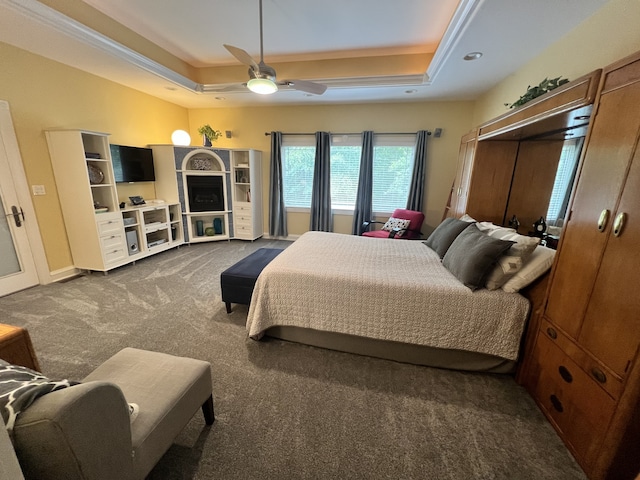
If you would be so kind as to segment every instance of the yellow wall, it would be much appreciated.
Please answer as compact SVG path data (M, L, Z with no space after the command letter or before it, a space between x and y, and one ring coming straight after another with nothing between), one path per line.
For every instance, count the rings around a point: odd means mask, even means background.
M44 132L48 128L83 129L111 133L111 142L129 145L143 146L149 143L170 143L171 132L178 128L186 129L188 125L188 110L153 97L5 44L0 42L0 56L3 66L0 70L0 98L9 102L13 121L27 179L29 185L45 185L46 195L32 197L50 270L55 271L73 265L69 249Z
M228 148L254 148L263 151L263 182L265 230L268 224L269 161L270 151L270 137L264 135L265 132L280 131L284 133L326 131L349 133L371 130L379 132L415 132L421 129L433 130L437 127L444 129L441 138L429 138L425 210L426 218L424 232L428 232L440 223L455 173L460 137L470 129L473 102L424 102L416 103L362 104L326 106L292 106L216 109L190 109L190 132L193 143L198 141L197 128L206 123L221 131L232 130L232 139L221 138L216 142L216 146ZM309 229L309 214L289 213L288 218L288 230L290 235L300 235ZM341 233L351 233L352 215L335 215L334 220L334 231Z
M526 91L528 86L537 84L546 77L553 78L560 76L573 80L592 71L606 66L628 55L640 50L640 29L637 24L640 17L640 0L610 0L598 11L588 19L544 51L532 61L497 85L477 101L473 124L478 125L508 111L504 104L514 102Z

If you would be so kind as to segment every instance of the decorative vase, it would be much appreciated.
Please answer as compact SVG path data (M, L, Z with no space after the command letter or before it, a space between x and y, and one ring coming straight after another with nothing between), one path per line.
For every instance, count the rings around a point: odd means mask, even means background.
M212 145L211 141L204 135L203 136L203 146L207 147L211 147Z
M203 221L201 220L196 220L196 231L198 236L203 236L204 234L204 228Z
M215 234L223 234L222 219L219 218L215 218L213 221L213 226Z

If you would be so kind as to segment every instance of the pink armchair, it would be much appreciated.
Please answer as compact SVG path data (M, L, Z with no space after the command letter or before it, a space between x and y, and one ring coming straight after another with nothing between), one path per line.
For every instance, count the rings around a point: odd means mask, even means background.
M381 238L412 239L417 239L422 235L421 228L425 218L423 212L401 209L396 209L388 221L384 223L382 229L370 231L368 230L372 224L382 224L382 222L369 221L363 223L363 231L362 236ZM393 220L409 220L409 225L401 228L395 225L400 222L394 222Z

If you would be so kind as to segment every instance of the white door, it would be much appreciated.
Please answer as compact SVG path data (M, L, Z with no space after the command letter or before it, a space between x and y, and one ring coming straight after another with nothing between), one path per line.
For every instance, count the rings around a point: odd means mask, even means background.
M0 102L0 297L38 284L38 277L29 241L25 227L25 222L36 222L35 218L25 217L21 206L13 179L16 172L12 172L11 165L16 165L16 158L10 160L9 155L19 155L13 127L6 102ZM17 164L22 165L20 160Z

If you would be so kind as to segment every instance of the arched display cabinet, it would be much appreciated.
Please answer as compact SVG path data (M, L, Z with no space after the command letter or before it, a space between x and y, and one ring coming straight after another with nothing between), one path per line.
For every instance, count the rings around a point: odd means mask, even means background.
M247 149L219 149L204 147L179 147L171 145L151 145L154 155L156 170L171 171L172 175L162 175L162 178L173 178L172 185L167 185L167 189L174 188L176 199L181 203L184 236L186 242L193 243L225 240L234 238L253 240L263 235L262 209L261 172L261 152Z

